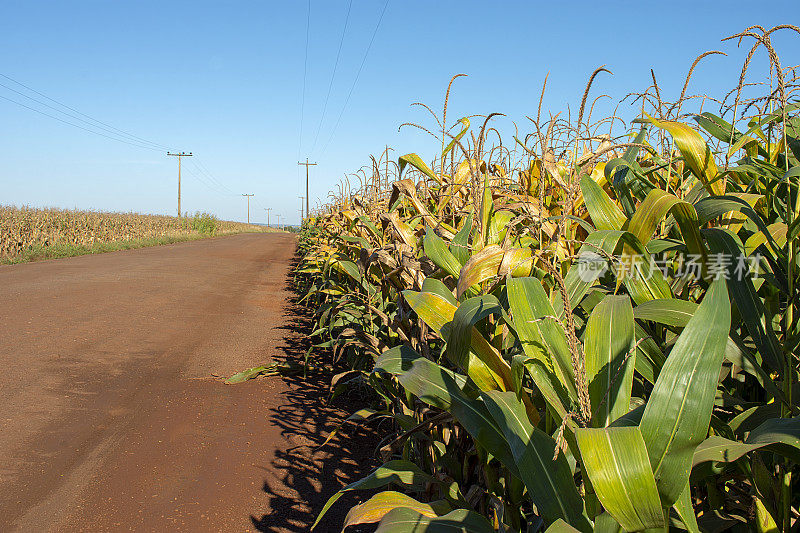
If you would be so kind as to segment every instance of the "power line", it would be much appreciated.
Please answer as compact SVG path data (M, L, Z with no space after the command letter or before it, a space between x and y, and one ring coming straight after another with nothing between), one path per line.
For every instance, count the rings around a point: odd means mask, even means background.
M195 164L198 171L206 176L212 183L216 184L219 188L227 190L231 195L237 195L234 191L227 186L210 171L199 157L195 156L197 157Z
M59 117L54 116L1 95L0 98L16 104L20 106L58 121L85 131L102 137L120 142L139 148L161 151L161 150L147 146L145 146L107 135L98 132L70 122ZM217 186L215 188L215 183L207 179L204 179L202 175L194 172L188 167L184 167L184 170L197 179L207 187L218 194L229 195L233 196L234 194L223 191ZM195 167L197 168L199 173L199 167Z
M308 0L306 34L305 51L304 62L303 79L301 95L301 113L299 124L298 151L298 160L300 157L302 147L303 133L305 98L307 78L308 52L309 44L310 22L311 4L311 0ZM297 167L297 182L299 187L300 178L299 167Z
M321 154L325 152L332 140L351 97L366 61L368 55L374 41L383 18L389 4L389 0L386 0L383 8L370 41L363 57L360 65L338 117L327 142L323 148Z
M262 205L258 200L258 197L254 195L253 200L258 208L266 210L267 208ZM273 208L269 208L270 210Z
M0 83L0 87L2 87L49 109L83 123L90 127L105 131L112 135L119 137L124 137L111 129L96 125L73 114L65 112L55 107L23 93L4 84ZM137 140L131 137L131 141L149 145L156 149L163 150L160 146L145 140Z
M300 156L302 145L302 139L304 115L305 99L307 76L308 53L310 24L311 0L308 0L307 19L304 63L303 78L301 97L301 114L299 128L298 159Z
M211 191L221 196L238 196L238 194L235 194L224 191L217 186L201 174L193 170L187 165L182 169Z
M7 97L0 95L0 99L6 100L22 107L40 114L63 123L72 126L90 133L126 144L140 148L161 152L162 150L147 145L139 144L98 132L79 125L47 113Z
M137 136L94 118L73 108L38 91L0 72L0 76L58 105L92 121L100 125L99 129L102 129L118 136L122 135L128 137L132 140L143 143L152 145L163 150L168 150L169 147ZM99 127L78 117L62 111L12 88L4 84L0 84L3 87L58 112L97 128Z
M326 98L324 104L318 127L312 147L311 152L313 152L316 146L318 138L324 118L333 84L338 64L349 19L352 5L352 0L350 0L341 37L333 70Z

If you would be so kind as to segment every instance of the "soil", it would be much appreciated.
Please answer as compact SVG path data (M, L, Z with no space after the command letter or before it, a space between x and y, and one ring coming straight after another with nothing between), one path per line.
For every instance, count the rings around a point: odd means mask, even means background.
M356 407L345 399L329 406L327 378L262 378L235 385L224 385L223 378L241 370L280 359L302 357L308 346L308 317L295 302L287 277L295 252L295 237L285 233L237 235L158 247L0 267L0 509L0 531L306 531L329 496L345 484L366 474L373 466L374 439L366 432L345 432L320 449L327 434ZM340 531L344 515L358 496L350 496L337 503L316 531Z

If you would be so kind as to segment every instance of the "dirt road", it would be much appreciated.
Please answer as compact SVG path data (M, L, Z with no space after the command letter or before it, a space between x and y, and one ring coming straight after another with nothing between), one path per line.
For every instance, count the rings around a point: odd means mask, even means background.
M227 376L239 370L304 350L303 319L292 305L286 277L294 251L294 237L287 234L248 234L130 251L0 267L0 531L305 531L326 498L344 482L367 471L369 447L357 438L339 439L321 451L315 448L345 411L324 406L325 386L319 382L268 378L229 387L213 376ZM320 530L339 530L341 509Z

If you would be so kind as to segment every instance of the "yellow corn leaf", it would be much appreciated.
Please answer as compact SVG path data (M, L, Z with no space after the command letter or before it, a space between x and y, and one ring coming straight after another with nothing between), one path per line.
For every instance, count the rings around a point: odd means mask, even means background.
M473 327L471 340L472 346L466 361L451 361L464 370L482 390L507 390L503 377L491 368L496 367L502 371L503 366L508 367L508 374L510 378L510 368L495 349ZM411 307L426 324L444 337L442 331L445 326L452 321L457 308L441 296L430 292L403 291L403 296Z
M689 126L682 123L670 121L660 121L647 115L648 119L657 127L668 131L672 136L676 146L692 172L704 185L711 195L721 195L725 193L725 183L723 179L718 178L718 170L710 149L700 134Z
M393 491L384 491L375 495L365 502L350 509L343 525L343 530L352 525L378 522L390 511L399 507L412 509L424 516L434 518L451 510L451 506L444 501L436 502L429 504L420 502L404 494Z
M527 248L517 248L509 250L505 250L498 245L489 245L471 257L461 269L457 286L457 294L459 298L470 287L497 276L504 276L510 273L512 277L529 276L533 263L531 250Z
M437 183L442 184L442 179L431 170L428 166L417 154L411 153L412 154L407 154L400 157L398 162L399 166L399 175L402 175L403 171L409 164L427 176L435 180Z
M766 227L779 247L783 247L787 241L788 228L786 224L781 222L777 222ZM767 238L763 232L758 232L748 238L745 244L745 254L751 256L758 246L767 242Z
M760 498L755 497L756 523L756 528L759 533L778 533L779 530L776 523L769 512L764 505Z
M470 178L473 172L477 173L481 165L480 161L473 159L466 160L466 159L460 162L454 175L452 180L454 183L463 184L471 181Z
M384 220L388 221L399 237L406 245L411 246L416 252L417 246L417 240L413 230L410 226L400 219L399 215L396 211L389 213L383 213L382 216Z
M747 218L747 217L738 211L731 211L723 215L722 219L727 228L734 233L737 233L742 227ZM743 200L755 210L758 203L764 199L763 195L750 193L742 193L732 192L726 194L729 196L733 196Z
M455 235L455 230L450 226L441 222L440 220L430 214L424 204L419 198L416 193L416 188L412 180L407 179L396 181L393 185L393 189L389 204L393 204L401 194L406 197L428 226L439 229L444 237L449 240Z

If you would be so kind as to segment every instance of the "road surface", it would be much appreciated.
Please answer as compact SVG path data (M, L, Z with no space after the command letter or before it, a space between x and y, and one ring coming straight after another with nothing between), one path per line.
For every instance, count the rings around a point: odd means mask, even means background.
M306 349L301 317L292 303L287 277L296 244L293 235L276 233L239 235L136 250L0 267L0 531L305 531L326 498L348 480L364 473L368 447L357 438L342 438L320 451L316 447L346 411L325 406L326 387L322 382L265 378L233 386L223 384L220 378L279 356L294 355ZM321 530L337 531L342 517L341 507Z

